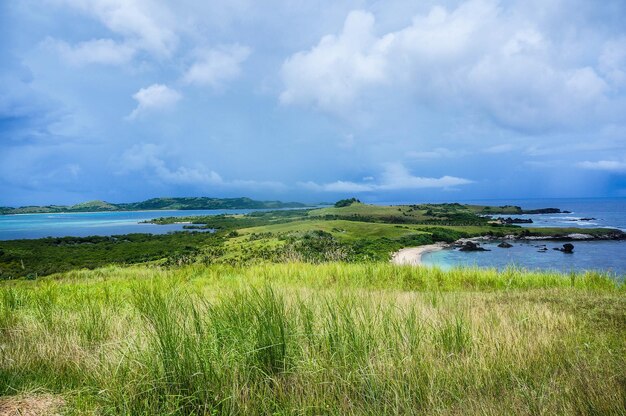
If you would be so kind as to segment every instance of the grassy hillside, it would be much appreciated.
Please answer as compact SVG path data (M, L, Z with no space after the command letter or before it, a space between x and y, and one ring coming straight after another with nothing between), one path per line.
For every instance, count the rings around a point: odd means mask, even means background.
M31 403L45 409L44 413L124 415L299 414L427 414L431 415L574 414L585 415L624 414L626 371L626 287L596 273L578 276L470 269L443 272L435 269L402 267L382 263L360 264L331 263L320 265L289 263L242 268L226 266L190 266L174 269L141 266L70 272L41 280L0 282L0 408L10 412Z

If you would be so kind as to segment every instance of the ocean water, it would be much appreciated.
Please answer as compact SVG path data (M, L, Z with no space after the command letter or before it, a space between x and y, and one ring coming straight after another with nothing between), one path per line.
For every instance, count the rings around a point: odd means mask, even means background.
M462 252L457 249L448 249L425 254L422 258L422 262L427 265L437 266L445 269L457 266L493 267L502 269L512 265L532 270L555 270L563 272L579 272L593 270L611 273L621 280L626 276L626 241L574 241L574 253L568 254L553 250L556 247L562 247L563 242L539 241L526 242L522 241L512 242L513 247L508 249L498 248L498 241L480 244L491 251L479 252ZM545 214L510 216L533 219L534 224L520 224L531 227L619 228L626 231L626 198L615 199L599 198L597 199L557 199L501 200L463 201L484 205L518 205L526 209L546 208L551 207L572 212L564 214ZM539 251L542 244L546 245L548 251ZM595 218L592 220L582 220L585 218Z
M552 208L559 208L564 211L569 211L572 213L552 214L518 215L505 215L501 217L524 218L531 218L534 223L519 225L533 227L571 227L594 228L616 228L626 231L626 198L591 198L589 199L549 199L545 200L537 199L502 201L472 201L477 204L494 205L518 205L525 209Z
M97 212L75 213L33 214L0 215L0 240L28 239L51 237L75 236L80 237L97 235L104 236L137 233L164 234L169 232L182 230L185 224L158 225L154 224L143 224L142 221L163 217L176 217L202 215L237 214L247 213L261 210L165 210L157 211Z

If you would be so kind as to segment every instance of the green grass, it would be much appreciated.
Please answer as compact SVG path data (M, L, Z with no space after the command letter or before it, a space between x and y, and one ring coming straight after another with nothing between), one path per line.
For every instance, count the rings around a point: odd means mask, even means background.
M421 233L416 226L410 226L404 227L392 224L359 222L342 220L306 220L286 223L267 225L258 227L244 228L239 230L240 234L244 235L263 232L278 233L304 232L315 230L321 230L331 234L338 239L349 240L379 238L396 238L417 233Z
M570 276L553 273L532 273L517 269L497 270L457 269L447 272L436 269L395 266L385 263L348 264L342 263L311 264L287 263L242 267L193 265L174 269L140 266L77 270L32 281L22 280L0 282L0 396L23 396L39 391L65 399L64 414L142 415L279 414L432 414L439 415L478 414L492 415L511 414L625 414L626 387L626 286L596 272Z

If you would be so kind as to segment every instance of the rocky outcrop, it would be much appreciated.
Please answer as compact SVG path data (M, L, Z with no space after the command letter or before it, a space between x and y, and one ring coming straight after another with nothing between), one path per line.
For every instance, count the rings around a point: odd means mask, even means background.
M503 248L509 248L513 247L512 244L506 242L502 242L496 247Z
M529 224L533 223L533 220L529 218L528 219L522 218L513 218L509 217L505 218L500 217L493 220L501 224Z
M569 213L569 211L563 211L563 213L560 209L556 208L541 208L543 209L526 210L522 210L523 215L524 214L552 214L565 213Z
M481 251L491 251L480 246L480 244L472 241L466 241L460 248L459 250L462 251L466 252Z
M564 253L569 253L567 254L573 253L574 249L574 245L570 243L565 243L562 248L557 248L559 247L554 248L554 250L560 251Z

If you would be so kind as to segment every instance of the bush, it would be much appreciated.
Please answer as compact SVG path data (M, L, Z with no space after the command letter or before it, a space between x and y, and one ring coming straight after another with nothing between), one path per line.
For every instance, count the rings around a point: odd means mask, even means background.
M343 199L336 202L334 206L337 208L346 207L351 205L355 203L361 203L361 201L353 197L354 198L347 199Z

